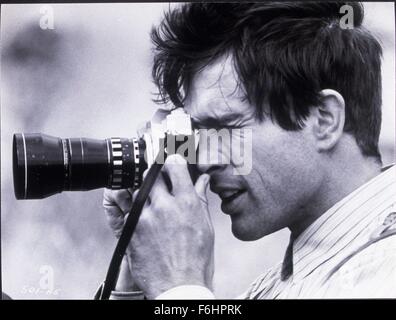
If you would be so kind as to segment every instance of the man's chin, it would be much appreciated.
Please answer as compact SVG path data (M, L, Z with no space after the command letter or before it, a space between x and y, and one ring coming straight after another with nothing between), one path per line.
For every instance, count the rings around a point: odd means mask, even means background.
M231 225L233 235L238 239L242 241L254 241L259 239L266 235L270 234L271 232L266 233L265 230L255 230L256 226L251 227L253 226L246 225L242 223L239 221L234 221L237 220L232 218L232 227Z

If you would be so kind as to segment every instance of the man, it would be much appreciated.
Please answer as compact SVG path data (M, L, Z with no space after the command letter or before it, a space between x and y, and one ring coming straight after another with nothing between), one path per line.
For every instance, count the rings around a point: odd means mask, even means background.
M144 208L124 262L119 290L133 291L136 285L147 298L213 298L213 254L214 234L208 211L205 191L210 179L210 189L222 198L222 211L231 217L233 235L244 241L256 240L284 228L290 228L291 238L283 262L258 278L241 297L251 299L271 298L372 297L396 297L395 174L394 168L383 168L378 147L381 119L381 48L377 40L362 26L363 8L359 3L348 4L353 13L353 29L341 26L340 3L269 2L248 4L186 4L166 14L162 24L151 33L155 49L153 75L160 92L160 101L184 108L199 129L229 129L236 140L241 138L231 129L248 128L253 133L252 170L248 175L235 175L232 170L239 170L234 163L210 165L199 163L198 167L203 173L194 186L189 176L185 160L180 156L169 156ZM106 190L104 200L105 209L114 230L119 231L133 200L126 191L113 192ZM172 186L170 191L164 177L170 178Z

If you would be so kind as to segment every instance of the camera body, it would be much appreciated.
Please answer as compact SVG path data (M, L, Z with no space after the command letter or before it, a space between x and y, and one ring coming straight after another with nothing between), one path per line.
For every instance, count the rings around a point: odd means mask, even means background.
M111 138L103 139L71 138L63 139L42 134L16 133L13 138L13 161L14 191L17 199L41 199L63 191L86 191L104 187L112 189L139 188L142 182L143 172L156 161L165 161L165 154L179 153L188 159L188 153L195 153L198 147L199 137L199 131L193 128L190 116L180 107L171 111L161 110L157 111L152 120L139 130L137 138Z

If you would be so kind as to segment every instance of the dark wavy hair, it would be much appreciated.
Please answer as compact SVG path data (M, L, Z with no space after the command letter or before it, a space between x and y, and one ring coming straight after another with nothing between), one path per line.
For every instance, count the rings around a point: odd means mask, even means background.
M372 156L381 161L378 145L381 121L381 62L382 50L378 41L362 25L364 14L363 6L356 2L264 2L260 3L187 3L167 12L159 26L152 29L151 36L154 46L153 79L159 90L156 103L171 103L177 107L183 107L183 103L188 94L190 83L195 73L207 66L217 58L226 54L232 55L234 65L247 100L256 107L259 120L269 117L274 120L285 130L298 130L302 128L311 107L321 103L319 92L323 89L329 88L338 91L344 98L346 105L346 119L344 131L354 136L360 149L365 156ZM352 7L354 28L350 29L343 28L340 24L341 17L340 8L346 4ZM269 106L269 110L263 109L266 102Z

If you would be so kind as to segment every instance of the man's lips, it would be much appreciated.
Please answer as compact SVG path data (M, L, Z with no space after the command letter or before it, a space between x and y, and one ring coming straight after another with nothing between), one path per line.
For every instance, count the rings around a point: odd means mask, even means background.
M221 198L222 202L221 207L223 212L232 215L236 214L242 210L243 203L241 196L246 193L247 190L243 188L236 188L235 184L231 185L230 184L226 185L222 185L214 183L211 186L211 190L215 193Z
M246 190L242 189L236 191L235 190L226 197L222 197L220 196L222 200L221 207L222 211L227 214L235 217L236 216L243 211L246 205L246 203L244 199L244 195L246 194Z
M218 194L222 200L223 202L227 202L228 203L232 201L238 197L240 195L246 191L244 190L239 189L237 190L223 190L218 192Z

